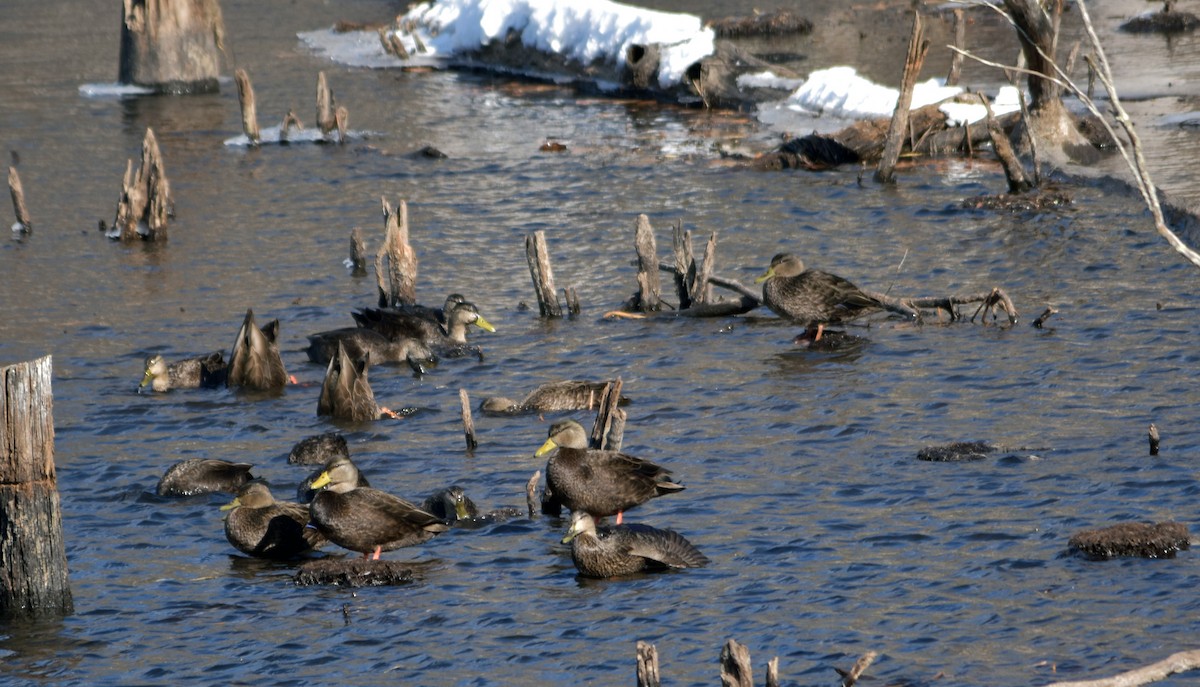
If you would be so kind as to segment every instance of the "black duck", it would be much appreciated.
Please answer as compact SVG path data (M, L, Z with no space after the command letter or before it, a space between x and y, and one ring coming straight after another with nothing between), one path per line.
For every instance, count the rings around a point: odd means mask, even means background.
M456 303L446 315L446 322L440 325L432 323L428 320L416 318L402 310L368 308L353 315L361 327L374 330L395 341L406 339L416 339L428 345L437 355L449 358L460 357L469 353L479 354L478 348L467 344L467 327L473 324L489 332L495 332L495 327L481 316L473 302Z
M633 524L597 528L594 518L586 512L577 511L572 514L571 527L562 542L571 544L572 559L580 574L587 577L606 578L628 575L649 570L673 568L695 568L707 565L710 561L686 539L674 531Z
M179 462L169 467L157 484L156 491L160 496L186 496L217 492L236 493L246 483L254 478L250 473L252 465L245 463L235 463L218 459L195 458Z
M155 392L164 392L172 389L217 388L225 384L228 367L223 355L223 351L217 351L207 355L183 360L169 365L160 354L146 358L143 378L139 386L139 390L149 385Z
M347 442L344 436L336 432L328 432L323 434L307 437L296 443L291 450L288 457L288 463L302 465L326 465L333 459L350 457Z
M885 307L878 299L864 292L848 280L830 273L813 269L806 269L801 259L791 254L781 253L773 257L769 269L755 281L763 284L763 303L778 315L795 321L805 326L817 325L814 341L819 340L824 324L848 321Z
M338 482L352 484L356 487L366 487L370 486L368 479L361 473L348 455L345 456L331 456L324 465L313 472L300 484L297 490L297 499L302 503L310 503L315 497L319 490L311 485L324 473L329 472Z
M313 483L313 487L320 489L310 506L310 521L328 540L344 548L368 555L377 560L381 552L422 543L449 529L448 525L435 516L400 498L371 487L355 487L352 482L344 481L341 474L335 471L325 471Z
M349 327L321 332L308 336L309 346L305 349L309 359L313 362L327 365L336 353L338 345L342 345L353 360L361 359L368 355L375 364L407 363L417 374L423 374L428 366L436 362L435 354L423 341L409 338L393 340L374 330L361 327Z
M479 526L488 523L499 522L523 514L519 509L507 507L481 513L478 507L465 493L464 489L458 485L453 485L434 492L422 502L421 508L452 525Z
M329 361L318 401L317 416L330 416L336 419L357 422L378 419L382 416L396 417L395 413L389 409L378 406L368 379L369 355L355 360L351 359L344 346L339 342L336 356Z
M534 454L539 457L557 449L548 460L546 470L547 489L553 501L574 511L584 511L596 517L616 515L619 525L622 512L656 497L683 490L684 486L670 480L670 471L651 462L619 452L587 448L587 433L579 423L568 419L556 423L550 427L548 439Z
M608 382L595 382L580 380L567 380L546 383L539 386L519 401L503 397L491 397L484 399L480 407L483 412L495 414L510 414L552 412L591 409L596 408ZM620 401L622 405L628 402L628 397L622 396Z
M260 329L256 324L252 310L248 309L231 353L227 382L227 386L263 391L280 391L287 385L288 377L279 352L278 343L279 322L276 318Z
M414 339L425 342L435 342L445 335L448 322L448 315L456 305L467 302L463 295L454 293L447 296L445 303L441 308L437 308L416 304L403 304L391 307L367 308L352 313L352 317L359 327L380 332L391 339Z
M249 482L241 487L233 501L221 507L222 511L229 511L225 517L224 529L227 540L238 550L250 556L275 559L289 559L325 544L325 539L315 528L307 527L309 520L309 507L298 503L276 501L267 486L260 482Z

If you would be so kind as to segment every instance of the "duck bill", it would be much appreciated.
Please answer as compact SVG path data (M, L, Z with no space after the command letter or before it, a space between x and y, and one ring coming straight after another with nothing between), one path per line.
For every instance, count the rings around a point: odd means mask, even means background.
M314 491L324 487L332 481L328 471L323 471L310 485L310 489Z
M240 500L236 497L234 500L227 504L220 506L220 511L228 511L237 508L241 506Z
M469 514L464 500L458 500L455 504L455 511L458 520L465 520L469 518Z
M152 382L154 375L148 368L144 374L144 376L139 385L139 389L146 386Z
M478 316L474 322L478 326L486 331L494 333L496 330L494 326L490 323L482 316Z
M756 279L754 283L757 284L761 283L775 276L773 268L769 268L765 273Z
M568 531L561 541L562 544L569 544L575 537L578 533L573 525Z
M535 457L540 457L553 450L558 447L552 439L547 439L545 443L535 452Z

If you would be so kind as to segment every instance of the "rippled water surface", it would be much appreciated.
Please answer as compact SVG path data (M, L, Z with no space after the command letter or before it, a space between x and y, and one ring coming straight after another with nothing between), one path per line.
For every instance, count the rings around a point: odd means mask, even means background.
M0 364L53 355L57 463L75 614L54 623L0 627L0 681L9 684L411 684L415 685L632 684L636 640L656 643L670 684L715 685L719 649L728 637L748 644L757 667L779 655L785 684L826 684L868 649L882 654L870 672L891 682L1018 685L1116 673L1188 647L1200 631L1197 558L1092 562L1065 554L1071 533L1118 522L1196 519L1198 274L1156 237L1138 199L1114 186L1070 187L1072 207L1033 216L959 210L962 198L1004 188L989 162L949 161L901 170L896 187L881 188L851 169L825 173L750 173L721 160L718 148L765 149L778 134L741 115L685 111L479 75L346 69L305 51L294 36L340 19L380 20L396 9L383 2L225 4L232 56L253 76L261 121L275 123L292 107L310 124L313 83L322 68L361 137L344 146L233 147L240 128L234 87L203 98L81 98L79 85L110 81L116 71L118 11L107 3L17 1L0 22L0 114L6 147L16 150L36 233L0 245ZM286 497L307 470L285 463L290 446L305 436L340 428L372 484L415 500L456 481L482 506L520 505L551 417L476 418L480 448L464 451L457 393L519 395L546 380L616 375L631 398L624 448L670 467L688 489L630 512L631 520L679 530L713 560L706 569L612 581L579 580L560 540L566 523L542 517L447 533L420 547L387 554L413 563L414 585L360 590L294 587L291 566L244 559L223 538L219 496L167 500L153 494L157 479L171 462L199 456L248 461ZM718 231L717 273L749 283L784 249L868 287L907 296L1007 289L1023 315L1017 327L929 321L921 327L879 318L853 330L868 342L838 353L806 353L790 343L797 330L763 311L727 320L619 322L601 317L635 291L632 230L637 213L650 215L664 258L675 220L702 239ZM404 420L335 426L314 413L323 369L305 360L305 334L350 325L349 311L374 302L374 277L351 277L343 264L352 227L380 241L379 197L407 200L422 301L437 303L451 290L468 294L499 331L475 336L487 359L447 361L420 381L396 367L375 367L371 379L380 403L423 408ZM246 308L282 322L283 360L299 382L277 398L247 397L222 390L136 395L144 356L160 351L170 360L230 346ZM136 156L146 126L156 129L177 204L168 243L112 244L96 231L97 219L111 220L126 157ZM538 319L522 244L532 230L546 231L559 286L577 286L584 309L574 320ZM786 47L819 65L851 62L880 80L907 38L883 41L875 51L824 36ZM917 462L922 446L980 439L1012 447L980 463ZM1155 124L1168 110L1140 100L1151 150L1195 151L1194 130ZM1114 50L1171 63L1195 41L1118 38ZM1180 201L1200 198L1186 170L1155 160ZM814 4L830 31L878 30ZM1147 457L1145 430L1152 421L1163 431L1163 455ZM1044 330L1028 324L1048 304L1060 310ZM446 161L411 157L424 144L446 152ZM537 152L547 137L567 143L565 155ZM1108 7L1106 22L1142 7ZM1186 112L1193 93L1170 106Z

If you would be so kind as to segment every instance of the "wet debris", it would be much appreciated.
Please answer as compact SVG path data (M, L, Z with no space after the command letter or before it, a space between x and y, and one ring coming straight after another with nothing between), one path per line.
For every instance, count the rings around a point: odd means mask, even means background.
M1132 33L1157 33L1168 34L1190 32L1200 26L1200 19L1190 12L1182 12L1174 10L1175 0L1166 0L1161 11L1139 15L1118 26L1120 30Z
M1035 190L1030 192L1015 194L1009 193L977 196L964 199L961 206L967 209L999 211L1005 211L1013 213L1023 213L1036 212L1065 207L1072 203L1071 197L1067 194L1062 192L1049 190Z
M325 558L307 562L300 566L293 578L296 586L329 585L349 587L392 586L412 583L414 579L413 571L402 562L388 560L341 559Z
M1072 536L1068 543L1070 550L1093 560L1105 560L1117 557L1174 558L1177 552L1189 549L1190 545L1189 531L1186 525L1176 522L1155 523L1123 523L1099 529L1082 531Z
M350 459L346 438L338 432L329 432L323 434L307 437L296 443L291 450L288 457L288 464L305 465L323 465L333 458L341 458Z
M917 456L918 460L937 462L962 462L984 460L992 453L998 450L998 447L984 442L956 442L949 444L925 447L918 452Z
M733 38L755 36L772 36L810 33L813 29L812 22L785 9L781 9L771 12L759 13L746 17L728 17L710 20L705 26L713 29L716 35L723 38Z

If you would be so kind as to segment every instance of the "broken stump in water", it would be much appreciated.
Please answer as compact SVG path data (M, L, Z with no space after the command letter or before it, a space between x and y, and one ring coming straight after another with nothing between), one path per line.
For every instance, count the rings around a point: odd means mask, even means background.
M627 416L625 410L619 407L621 400L622 381L620 377L607 383L599 398L597 414L590 439L590 447L603 450L620 451L623 440L623 432Z
M10 619L69 614L73 612L73 602L69 583L54 459L54 429L52 407L52 358L47 356L38 360L0 368L3 388L0 394L0 557L0 618Z
M525 243L527 260L539 305L539 309L541 317L553 317L557 318L562 316L562 308L559 302L555 286L553 272L543 230L539 230L527 235ZM577 301L574 307L578 309Z
M1190 548L1190 538L1187 526L1177 522L1155 523L1122 523L1101 529L1082 531L1070 537L1068 545L1071 550L1076 551L1093 560L1105 560L1118 557L1174 558L1177 552Z
M9 167L8 181L16 222L12 228L14 233L32 234L32 223L25 202L23 188L15 164Z
M899 96L885 139L884 150L875 174L875 181L882 183L894 183L894 169L908 133L908 121L913 91L929 47L929 41L924 38L924 31L920 11L914 14L913 25L904 68Z
M241 113L243 131L252 145L258 145L260 141L260 133L257 121L255 96L252 85L247 72L240 67L235 73L235 77ZM283 134L281 128L281 139Z
M126 241L135 239L150 240L166 240L168 219L171 215L173 202L170 196L170 186L166 175L161 153L153 129L147 128L143 141L140 166L134 174L133 159L128 160L122 188L113 225L105 234L110 238Z
M225 30L221 9L217 0L124 0L122 4L122 19L118 81L123 84L132 84L149 88L161 93L185 94L217 92L220 60Z

